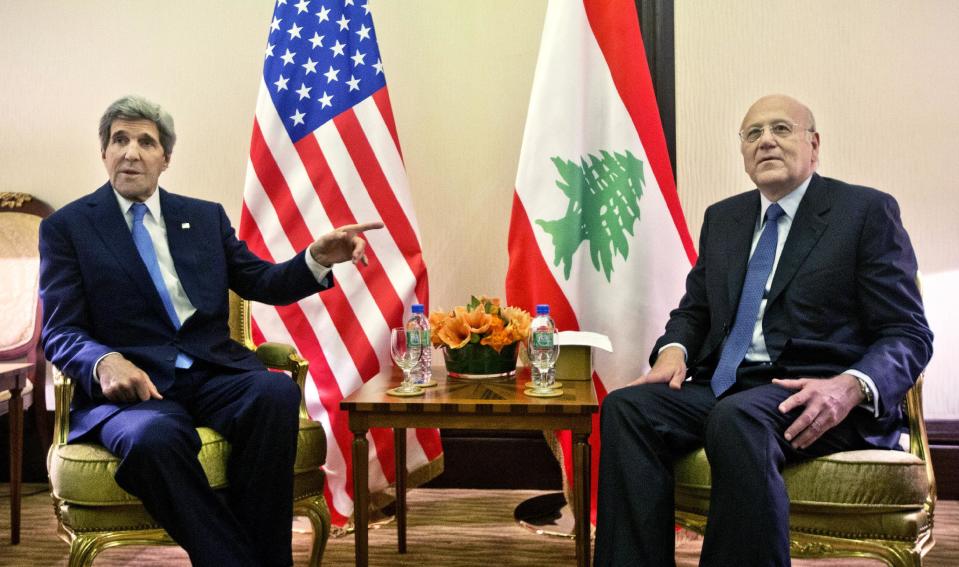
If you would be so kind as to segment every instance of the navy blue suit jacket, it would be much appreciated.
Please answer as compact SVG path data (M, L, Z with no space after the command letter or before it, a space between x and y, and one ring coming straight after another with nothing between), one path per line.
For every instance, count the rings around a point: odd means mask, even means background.
M879 391L881 413L877 419L863 411L851 414L863 436L878 445L888 445L903 423L901 402L932 355L932 335L925 318L916 279L917 263L910 241L901 223L898 205L891 195L872 189L814 175L793 220L771 287L763 320L764 337L771 360L782 369L782 377L831 376L853 368L871 376ZM701 233L698 260L687 278L686 292L651 354L651 364L664 344L678 342L688 349L688 365L694 377L710 377L717 363L721 344L733 325L760 206L758 189L721 201L707 209Z
M173 194L160 188L160 200L170 250L179 279L196 312L177 330L168 317L146 267L140 257L109 182L91 194L70 203L43 221L40 228L40 293L43 304L42 344L47 358L76 381L71 416L71 441L81 436L108 417L130 405L107 401L92 373L97 359L109 352L119 352L149 375L161 394L174 383L176 353L181 350L196 359L239 371L264 369L253 353L231 339L228 326L230 288L243 298L270 304L288 304L333 285L331 276L319 283L306 265L302 252L288 261L276 264L257 258L237 236L220 204Z

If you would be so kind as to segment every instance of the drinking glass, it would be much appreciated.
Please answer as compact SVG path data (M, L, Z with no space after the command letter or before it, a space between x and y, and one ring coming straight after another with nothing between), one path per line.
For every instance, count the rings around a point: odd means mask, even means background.
M560 349L553 336L552 344L538 344L531 338L527 347L527 352L530 363L535 370L532 374L534 389L539 393L543 393L551 391L552 385L550 378L550 371L558 358Z
M397 393L410 394L420 393L423 389L411 383L411 370L419 360L422 350L419 331L408 331L404 328L399 327L391 329L390 345L392 360L402 369L404 377L401 386L396 389Z

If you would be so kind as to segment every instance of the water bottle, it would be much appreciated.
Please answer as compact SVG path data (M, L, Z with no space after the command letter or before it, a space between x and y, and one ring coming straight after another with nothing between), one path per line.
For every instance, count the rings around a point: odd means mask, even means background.
M535 387L542 389L551 387L555 382L555 371L553 367L557 354L557 347L555 343L555 337L556 329L555 324L549 313L549 304L537 304L536 309L536 317L531 321L530 352L532 380ZM544 372L533 362L535 358L548 363L548 368Z
M430 335L430 325L422 304L413 304L411 307L411 313L405 324L407 331L412 332L416 332L420 338L420 344L422 348L422 353L418 363L411 369L411 383L420 385L429 383L431 379L431 359L432 349Z

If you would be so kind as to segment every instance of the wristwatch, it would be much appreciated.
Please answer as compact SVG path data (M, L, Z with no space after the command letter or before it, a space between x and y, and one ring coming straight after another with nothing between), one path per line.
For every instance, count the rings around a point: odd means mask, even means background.
M861 377L853 375L857 381L861 392L863 393L864 403L869 404L873 403L873 396L872 391L865 380Z

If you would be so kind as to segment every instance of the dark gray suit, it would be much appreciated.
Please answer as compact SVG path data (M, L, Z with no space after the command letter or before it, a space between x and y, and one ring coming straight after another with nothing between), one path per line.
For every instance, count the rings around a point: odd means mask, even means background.
M700 239L699 259L687 278L685 294L652 351L651 364L664 344L679 343L686 347L692 380L677 392L660 383L612 391L602 407L602 444L596 565L672 565L672 462L678 455L704 445L713 470L713 491L702 563L718 565L788 565L788 500L779 470L787 462L848 449L893 446L904 421L900 403L931 356L932 342L916 282L916 258L900 219L898 205L889 194L814 175L795 215L767 299L762 328L772 364L740 367L736 386L717 401L708 386L724 339L733 325L761 203L757 189L719 202L707 209ZM782 416L776 407L793 392L769 383L772 377L833 376L851 368L871 376L879 392L879 418L860 407L806 450L794 450L782 434L802 408Z

